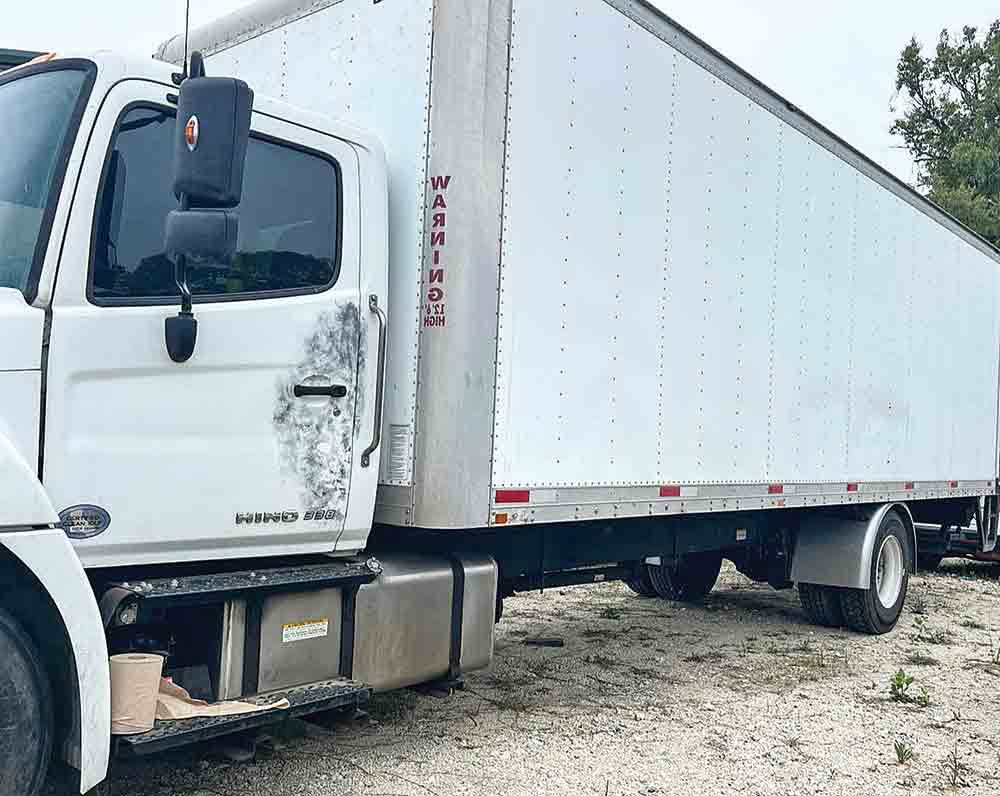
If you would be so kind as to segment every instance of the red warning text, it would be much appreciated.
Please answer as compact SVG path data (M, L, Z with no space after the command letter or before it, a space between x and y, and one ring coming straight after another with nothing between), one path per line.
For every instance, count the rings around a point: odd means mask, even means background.
M446 299L446 264L448 209L447 193L452 179L450 175L431 177L432 200L429 216L429 230L431 250L430 256L431 260L424 287L424 316L423 323L425 328L439 328L447 326Z

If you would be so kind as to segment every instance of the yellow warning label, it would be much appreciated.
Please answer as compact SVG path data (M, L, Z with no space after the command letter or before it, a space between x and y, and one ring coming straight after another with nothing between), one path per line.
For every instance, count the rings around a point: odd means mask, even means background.
M304 620L299 622L283 624L282 629L282 643L291 643L308 639L324 637L328 635L329 626L329 622L327 618Z

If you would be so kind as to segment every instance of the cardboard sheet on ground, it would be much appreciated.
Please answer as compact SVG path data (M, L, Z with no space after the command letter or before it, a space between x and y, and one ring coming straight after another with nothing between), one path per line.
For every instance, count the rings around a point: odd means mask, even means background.
M214 717L246 714L278 709L287 709L291 704L284 698L264 704L256 704L240 701L233 701L210 703L194 698L183 688L166 679L161 679L156 708L156 719L164 721L188 719L200 717Z

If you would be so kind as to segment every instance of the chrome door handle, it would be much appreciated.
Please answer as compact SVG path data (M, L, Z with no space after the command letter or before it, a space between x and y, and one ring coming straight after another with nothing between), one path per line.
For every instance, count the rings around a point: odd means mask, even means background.
M377 294L370 294L369 299L369 311L377 316L379 325L378 354L375 405L373 437L372 441L362 454L361 459L361 466L365 468L369 467L371 462L371 454L380 446L385 374L385 360L387 336L386 331L387 322L386 315L380 307Z

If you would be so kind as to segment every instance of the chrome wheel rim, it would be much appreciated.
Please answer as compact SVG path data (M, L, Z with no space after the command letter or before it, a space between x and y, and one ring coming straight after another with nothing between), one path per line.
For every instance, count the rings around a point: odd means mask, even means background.
M902 547L896 536L890 535L885 538L879 550L876 565L876 581L875 585L879 601L884 608L892 608L898 599L902 586L905 569Z

